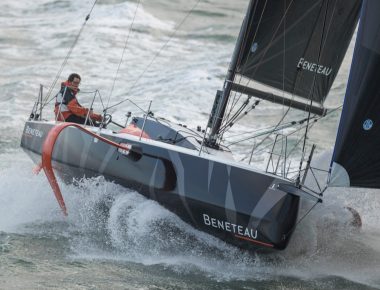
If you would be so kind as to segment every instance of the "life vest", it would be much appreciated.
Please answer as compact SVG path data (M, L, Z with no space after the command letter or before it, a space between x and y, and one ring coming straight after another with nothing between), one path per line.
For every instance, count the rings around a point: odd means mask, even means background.
M85 118L88 113L88 109L81 106L78 102L76 98L76 94L78 93L79 89L74 89L70 87L70 83L68 81L61 83L61 88L60 92L56 96L56 102L54 111L58 121L65 121L69 116L73 114Z

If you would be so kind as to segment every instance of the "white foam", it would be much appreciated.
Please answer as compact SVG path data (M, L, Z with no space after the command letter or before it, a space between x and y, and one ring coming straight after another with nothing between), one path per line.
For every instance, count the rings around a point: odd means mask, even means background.
M50 189L47 183L46 177L42 174L38 176L33 175L32 171L33 165L30 161L26 162L16 158L12 158L13 164L6 168L0 168L0 231L17 232L21 226L28 223L41 222L52 220L59 220L60 216L57 212L56 202ZM16 159L17 163L14 162Z
M15 154L16 163L9 167L0 169L0 231L50 234L66 236L70 242L73 259L106 260L141 263L145 265L164 265L181 273L196 272L200 271L216 280L253 279L272 279L277 275L293 276L304 279L335 275L366 284L376 283L378 258L380 254L379 242L380 234L378 229L380 197L378 191L332 190L326 192L325 203L319 206L298 226L287 250L272 255L254 255L238 249L193 228L154 201L147 199L136 192L106 181L102 178L84 179L73 185L60 184L69 213L68 218L64 218L43 172L37 177L31 173L32 163L22 158L20 152ZM356 229L351 226L352 215L342 207L346 205L354 207L362 217L363 225L362 229ZM311 204L303 204L304 210L308 209Z

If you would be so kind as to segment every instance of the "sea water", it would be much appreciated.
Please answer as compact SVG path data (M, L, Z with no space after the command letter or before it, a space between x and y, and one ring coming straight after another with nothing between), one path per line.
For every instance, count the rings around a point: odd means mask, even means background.
M240 250L193 228L155 202L144 198L138 193L98 178L77 180L71 185L61 184L69 215L63 217L43 172L38 175L31 173L35 166L19 146L24 123L28 117L38 94L39 85L43 83L45 94L53 82L92 5L93 1L33 0L16 1L4 0L0 2L0 64L0 241L0 289L380 289L380 233L379 224L380 190L330 189L326 191L323 204L318 205L299 224L286 251L270 254L255 254ZM132 99L144 109L153 101L151 110L157 115L192 127L205 126L216 90L221 88L248 0L193 1L176 0L142 1L103 0L97 2L52 92L57 92L60 83L74 70L82 75L80 101L85 105L91 104L93 91L99 89L104 103L114 104L126 98ZM316 165L324 168L329 162L339 117L338 111L314 127L310 142L317 143ZM232 129L231 136L264 127L268 121L277 122L282 111L272 104L263 104ZM330 94L328 105L334 107L342 103L349 67L348 56ZM138 110L126 102L111 111L116 122L124 123L126 112ZM344 207L354 207L363 221L360 229L351 226L352 216ZM253 144L234 147L237 158L244 158ZM310 209L310 203L304 202L300 218ZM52 117L51 111L47 111L43 117ZM265 156L258 156L255 161L265 160ZM182 22L191 8L193 13ZM96 104L95 109L100 110L101 106Z

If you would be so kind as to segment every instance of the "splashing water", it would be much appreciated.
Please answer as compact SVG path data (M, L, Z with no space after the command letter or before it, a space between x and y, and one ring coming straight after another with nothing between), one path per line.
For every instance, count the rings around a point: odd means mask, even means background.
M147 266L163 265L179 273L201 273L218 281L247 280L265 281L279 276L309 279L334 275L365 284L376 286L379 282L377 268L380 249L378 244L379 232L375 230L379 217L376 211L380 204L378 194L367 191L361 192L331 190L326 193L325 203L318 207L299 225L287 250L283 252L271 254L253 254L238 249L193 228L154 201L145 198L137 192L106 181L101 177L76 181L72 185L60 184L70 213L67 219L63 217L44 175L34 176L31 172L31 163L25 161L21 170L18 165L1 171L0 231L67 238L69 250L66 254L72 260L107 260L125 263L140 263ZM364 226L360 229L354 228L349 224L353 216L341 205L354 205L362 218ZM311 204L303 204L306 209Z

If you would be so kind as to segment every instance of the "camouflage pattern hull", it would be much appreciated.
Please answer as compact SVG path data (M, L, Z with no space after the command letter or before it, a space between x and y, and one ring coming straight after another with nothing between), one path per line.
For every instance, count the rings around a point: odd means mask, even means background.
M150 139L146 139L127 134L120 134L107 130L102 130L99 135L116 143L131 146L141 154L140 158L131 158L130 154L97 139L76 128L68 127L59 135L52 155L53 165L57 174L65 181L70 182L74 178L90 177L102 175L108 180L136 190L143 195L156 201L196 228L219 238L229 243L245 249L254 250L260 249L279 250L286 248L296 223L299 209L299 196L279 189L279 185L287 184L288 182L276 176L254 170L249 166L204 153L200 154L195 150ZM39 121L27 121L22 135L21 146L36 163L40 163L43 144L50 130L55 126L55 122ZM92 127L87 130L97 130Z

